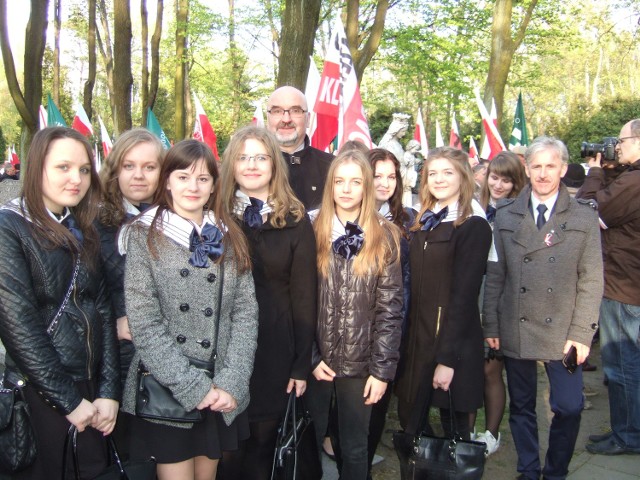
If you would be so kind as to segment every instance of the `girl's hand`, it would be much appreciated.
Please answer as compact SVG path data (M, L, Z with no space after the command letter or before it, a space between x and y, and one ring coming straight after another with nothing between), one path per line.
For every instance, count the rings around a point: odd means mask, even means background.
M113 430L115 426L118 411L119 403L115 400L103 398L97 398L93 403L97 410L97 414L92 425L93 427L101 432L105 435L109 435Z
M231 412L237 408L237 402L235 398L227 392L216 387L216 391L219 395L218 400L211 405L210 408L211 410L216 411L227 413Z
M336 374L332 369L328 367L324 361L321 361L316 368L312 372L315 378L319 381L333 381Z
M86 427L93 425L98 412L97 407L84 398L81 402L70 414L66 415L67 420L76 427L78 432L83 432Z
M117 336L118 340L127 340L132 341L131 333L129 328L128 317L124 316L118 318L116 322L117 322Z
M454 369L441 364L438 364L436 367L433 378L433 388L436 389L440 388L445 391L448 391L454 375Z
M217 390L213 384L208 393L203 399L196 407L198 410L202 410L206 408L210 408L218 399L220 390Z
M369 376L365 385L364 392L365 401L365 405L371 405L377 403L382 397L385 394L388 384L373 377L374 376Z
M287 394L291 393L294 387L296 391L296 397L302 396L306 390L307 384L306 380L299 380L290 378L287 388Z

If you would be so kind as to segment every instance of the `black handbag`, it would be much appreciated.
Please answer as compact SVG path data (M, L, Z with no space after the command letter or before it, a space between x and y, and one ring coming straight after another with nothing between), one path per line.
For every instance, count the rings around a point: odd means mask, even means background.
M482 478L487 455L485 443L481 442L460 440L458 433L454 433L452 438L445 438L432 436L419 433L425 426L429 409L430 400L421 403L417 397L412 412L412 416L405 431L394 432L393 443L400 462L402 480L422 480L427 479L450 480L477 480ZM449 389L449 396L451 427L451 432L458 432L451 393Z
M12 388L0 388L0 472L9 474L17 472L30 466L35 460L37 451L35 437L30 418L29 408L23 396L22 389L25 383L19 379ZM0 385L4 385L4 380L0 380Z
M169 421L180 423L198 423L203 421L204 415L202 411L195 409L188 411L176 400L170 389L159 382L145 367L141 361L138 366L135 412L139 418ZM215 334L212 354L209 361L205 361L189 358L189 363L197 368L204 370L211 379L214 375L215 361L217 357L217 350L222 290L224 275L224 266L220 264L218 279L218 300L215 318Z
M271 480L318 480L322 478L322 468L316 443L315 432L310 414L304 406L302 398L297 398L295 388L290 394L285 415L279 428L272 466Z
M108 434L107 439L108 445L111 452L114 463L92 480L155 480L157 467L155 458L151 457L148 461L121 461L116 444L112 436ZM77 429L72 425L67 432L67 436L63 450L62 475L62 480L66 479L68 453L69 444L71 444L75 480L79 480L80 476L79 461L77 451Z

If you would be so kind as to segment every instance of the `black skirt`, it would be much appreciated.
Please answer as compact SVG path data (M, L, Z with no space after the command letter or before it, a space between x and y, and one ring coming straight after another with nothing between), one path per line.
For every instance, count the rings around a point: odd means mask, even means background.
M246 411L238 415L230 426L226 425L220 413L207 410L203 421L195 424L190 428L183 428L154 423L138 417L132 417L131 426L130 455L132 459L145 460L152 456L160 463L178 463L199 456L204 456L210 459L218 459L222 457L222 452L236 450L241 442L249 437L249 428L248 415Z

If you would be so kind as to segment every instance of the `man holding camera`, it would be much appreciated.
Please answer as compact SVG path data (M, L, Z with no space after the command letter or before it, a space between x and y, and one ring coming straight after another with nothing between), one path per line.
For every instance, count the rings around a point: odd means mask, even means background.
M608 182L601 164L601 155L588 159L589 173L576 197L597 200L601 228L604 259L605 290L600 310L600 338L603 367L608 383L611 432L601 435L590 435L587 450L594 454L612 455L640 453L640 118L623 125L616 148L619 165L628 167L612 181Z

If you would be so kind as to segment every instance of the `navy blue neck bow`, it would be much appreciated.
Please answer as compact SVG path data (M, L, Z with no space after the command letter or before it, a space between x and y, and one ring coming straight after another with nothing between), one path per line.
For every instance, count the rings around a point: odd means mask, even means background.
M249 197L251 204L246 207L244 212L243 219L246 224L251 228L259 228L263 223L262 215L260 212L265 202L253 197Z
M497 212L496 208L490 205L488 205L486 212L486 217L488 222L491 223L492 223L495 218L496 212Z
M139 213L141 213L148 209L153 205L149 203L140 203L139 206L134 205L135 208L138 209ZM125 220L129 220L133 218L137 215L131 212L127 212L125 215Z
M207 224L203 228L199 236L195 228L191 234L189 251L193 252L188 263L197 268L204 268L208 267L208 259L215 260L221 256L224 250L222 242L223 234L215 225Z
M83 234L73 214L70 214L61 222L63 226L65 226L76 239L81 246L83 243Z
M428 231L432 230L438 226L446 217L448 213L448 206L440 210L437 214L430 210L426 210L420 220L421 225L422 223L421 231Z
M355 223L347 222L345 229L346 233L335 240L332 245L333 247L333 251L348 260L356 256L362 247L364 242L363 231L360 226Z

